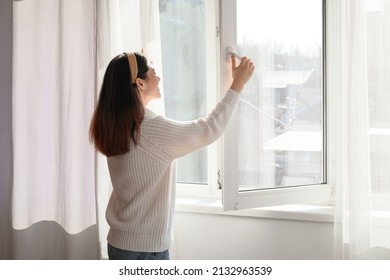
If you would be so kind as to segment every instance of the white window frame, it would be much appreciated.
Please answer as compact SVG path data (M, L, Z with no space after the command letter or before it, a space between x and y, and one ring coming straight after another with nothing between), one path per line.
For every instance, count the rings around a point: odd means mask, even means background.
M328 87L326 77L332 73L337 73L337 69L329 70L332 65L325 63L324 68L324 88L327 93L325 103L327 137L325 141L327 147L326 154L326 173L327 183L320 185L246 192L240 193L236 183L237 177L235 173L225 171L234 168L236 155L228 152L230 146L235 144L231 135L235 135L233 122L229 127L222 138L208 147L208 184L189 184L177 183L177 197L195 197L199 200L210 198L214 201L222 199L225 210L239 209L298 203L317 202L321 205L332 205L334 197L335 175L337 175L336 158L336 143L341 127L337 121L338 104L336 96L331 94L336 91ZM236 36L236 28L228 29L227 25L236 26L235 7L235 0L215 0L206 2L207 58L208 65L207 70L207 108L210 112L226 91L230 85L228 81L231 74L226 53L226 48L231 47L236 50L236 44L226 44L228 35L231 43ZM325 24L333 24L324 6L324 42L326 46L325 50L329 49L327 38L329 34ZM325 61L327 55L324 53Z
M323 67L324 78L323 76L324 86L324 117L325 135L324 140L326 167L324 170L325 183L316 185L291 187L240 192L238 187L237 148L237 134L236 130L237 126L237 118L235 118L229 126L223 137L223 192L222 197L224 210L235 210L249 208L282 205L300 203L307 203L331 200L333 191L330 182L332 181L333 171L329 163L334 163L334 153L330 148L333 146L330 131L328 128L330 115L329 104L332 100L328 99L328 95L326 83L326 63L325 62ZM231 72L229 63L227 59L227 48L237 50L237 43L236 0L223 0L220 7L221 11L221 68L223 91L229 87L229 83ZM326 1L323 0L323 18L324 62L326 61L326 52L327 48L326 43Z
M206 10L206 21L205 25L206 33L206 58L207 66L205 70L207 79L207 111L211 112L214 108L221 97L220 74L219 68L220 66L219 56L220 58L219 10L219 4L220 0L205 0ZM222 155L221 140L219 140L207 147L207 153L208 175L206 184L177 183L176 195L180 197L209 197L220 198L222 193L218 183L219 181L222 163L221 157Z

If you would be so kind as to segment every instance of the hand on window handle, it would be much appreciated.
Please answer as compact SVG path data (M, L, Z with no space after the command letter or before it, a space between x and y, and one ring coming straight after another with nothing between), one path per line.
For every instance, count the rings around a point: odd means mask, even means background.
M231 56L232 64L232 74L233 80L230 88L235 91L239 93L241 93L242 90L251 77L253 73L255 68L253 62L248 58L244 56L241 59L240 63L237 67L236 63L236 59L234 55Z

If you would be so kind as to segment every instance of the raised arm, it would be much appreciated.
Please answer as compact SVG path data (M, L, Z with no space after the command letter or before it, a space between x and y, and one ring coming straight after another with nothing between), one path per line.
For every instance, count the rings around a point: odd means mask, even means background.
M239 65L236 65L236 59L232 56L232 83L230 88L227 92L224 97L217 105L213 111L209 114L207 118L202 118L192 121L184 122L176 121L161 117L156 117L149 120L146 120L142 128L144 135L148 140L159 148L164 156L173 159L180 157L197 150L212 143L220 137L233 117L235 111L239 102L239 94L252 75L254 70L253 62L244 56Z

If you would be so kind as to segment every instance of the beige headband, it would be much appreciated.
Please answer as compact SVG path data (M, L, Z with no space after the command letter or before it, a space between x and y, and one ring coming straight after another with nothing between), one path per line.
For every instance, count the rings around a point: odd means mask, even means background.
M131 72L131 80L132 84L134 84L138 75L138 69L136 57L134 53L130 52L131 53L125 53L127 56L129 63L130 70Z

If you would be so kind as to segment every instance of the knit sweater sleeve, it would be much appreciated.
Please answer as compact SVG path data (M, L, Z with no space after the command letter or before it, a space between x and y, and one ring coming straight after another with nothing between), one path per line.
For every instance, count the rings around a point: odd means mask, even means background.
M159 116L144 120L141 128L142 134L160 150L162 157L172 160L190 153L210 144L219 138L222 134L231 120L238 105L239 101L239 94L232 90L228 90L223 99L217 105L213 111L209 114L207 118L202 118L192 121L177 121Z

